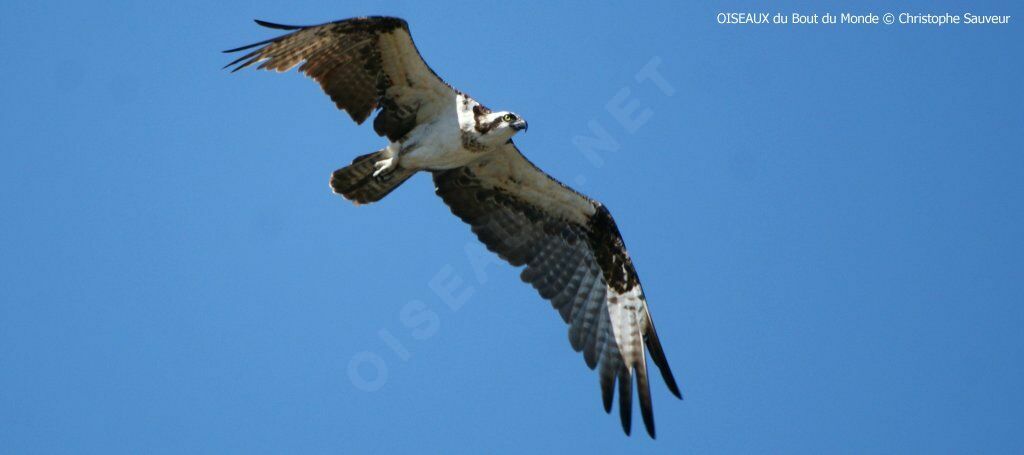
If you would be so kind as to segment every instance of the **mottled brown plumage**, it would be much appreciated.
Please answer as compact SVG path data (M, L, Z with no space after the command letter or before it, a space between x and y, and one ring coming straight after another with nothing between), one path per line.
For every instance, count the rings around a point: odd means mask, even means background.
M644 353L645 344L671 392L681 397L655 331L636 273L614 221L605 206L572 190L538 169L509 144L510 152L474 165L434 173L436 192L450 207L453 213L471 226L474 233L489 249L514 266L526 266L521 275L522 280L532 285L557 310L564 321L570 325L569 338L574 351L583 352L585 362L591 370L598 367L605 409L610 413L616 380L619 384L620 414L624 431L630 433L633 377L635 373L642 417L651 437L655 434L652 405ZM569 195L568 205L591 207L589 215L582 220L572 216L558 216L573 211L544 196L555 192ZM539 199L523 199L524 188L537 189ZM622 324L622 318L629 320L617 333L613 324ZM617 321L612 318L617 313L623 315Z
M454 90L434 73L422 59L412 42L407 23L402 19L387 17L366 17L345 20L314 26L293 26L257 21L261 25L295 32L277 38L225 51L234 52L256 48L225 66L234 72L258 63L257 68L285 72L300 64L299 70L317 81L338 108L347 112L356 123L361 124L377 109L382 109L374 123L375 132L396 142L414 127L417 110L424 100L446 95Z

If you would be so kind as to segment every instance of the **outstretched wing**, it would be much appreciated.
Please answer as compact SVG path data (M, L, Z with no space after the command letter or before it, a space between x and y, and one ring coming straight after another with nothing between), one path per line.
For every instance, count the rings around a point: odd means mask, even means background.
M419 123L440 112L457 93L434 73L423 60L413 42L406 21L390 17L363 17L343 20L315 26L294 26L275 24L257 20L261 26L294 32L275 38L226 51L230 53L255 48L227 65L233 72L257 63L257 68L285 72L300 64L299 70L317 81L339 108L349 113L354 121L361 124L377 109L383 111L375 118L374 127L377 133L394 141L399 140Z
M453 213L472 226L472 230L489 249L514 266L527 265L520 276L535 287L543 298L549 300L569 326L569 338L573 349L583 352L586 364L592 369L599 367L600 381L605 409L610 414L615 384L618 380L620 415L624 431L629 434L631 425L632 387L635 374L642 416L648 433L654 438L655 433L644 346L659 369L670 391L681 398L658 338L636 273L614 221L605 207L558 182L528 161L511 143L503 149L469 166L434 173L436 192L450 207Z

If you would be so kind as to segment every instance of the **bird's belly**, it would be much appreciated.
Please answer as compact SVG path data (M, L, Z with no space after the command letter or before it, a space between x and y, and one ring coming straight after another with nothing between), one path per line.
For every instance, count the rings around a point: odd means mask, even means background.
M432 148L419 147L402 156L401 161L402 165L409 168L433 170L439 170L450 169L467 165L474 161L480 157L480 153L470 152L460 148L452 150L440 150Z
M403 166L409 168L436 170L450 169L466 165L480 158L482 154L480 151L471 151L462 146L461 139L456 135L431 135L418 138L414 136L403 144L403 151L400 161Z

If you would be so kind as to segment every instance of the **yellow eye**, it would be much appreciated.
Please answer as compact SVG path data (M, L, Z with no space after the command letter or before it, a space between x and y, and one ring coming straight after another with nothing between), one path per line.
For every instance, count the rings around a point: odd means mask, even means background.
M510 114L505 114L502 118L503 121L508 122L512 122L516 120L516 118L514 115Z

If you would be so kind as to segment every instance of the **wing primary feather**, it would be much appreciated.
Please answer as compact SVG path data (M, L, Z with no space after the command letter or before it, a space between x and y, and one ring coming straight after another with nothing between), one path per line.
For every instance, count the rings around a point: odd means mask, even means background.
M606 412L610 414L611 412L614 396L615 374L602 372L600 376L600 381L602 392L603 405Z
M649 332L645 338L645 342L651 358L660 371L664 381L673 395L680 399L684 399L672 373L656 332L653 322L648 312L647 321Z
M585 314L589 309L594 292L599 290L603 291L603 286L592 286L582 299L577 298L573 305L573 309L570 321L566 321L570 323L569 336L569 341L574 350L578 352L582 350L584 346L583 341L584 332L583 331L583 321ZM600 303L595 304L600 305Z
M269 39L265 40L255 43L247 45L232 49L222 51L222 53L232 53L248 49L265 44L271 43L281 38L282 37L276 37Z
M288 25L273 23L265 21L258 19L254 19L255 23L261 26L273 29L286 30L296 30L309 27L310 26L304 26Z
M630 435L631 431L632 392L632 380L629 367L622 366L620 370L618 379L619 387L619 405L620 417L623 429L626 435Z
M645 360L641 357L637 363L636 368L635 367L639 401L642 418L647 432L653 440L656 438L652 403Z
M585 341L584 358L588 366L593 369L603 355L605 347L605 331L609 329L609 325L607 319L607 314L604 313L597 316L596 326L592 327L590 332Z
M255 50L255 51L245 54L233 61L223 67L222 69L225 69L235 65L245 60L253 57L257 55L261 50ZM252 63L247 62L246 64L238 66L237 68L232 68L232 72L236 72L241 69L247 66Z

